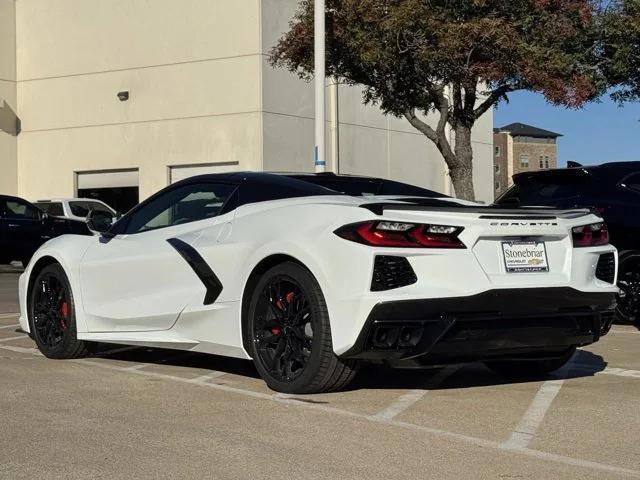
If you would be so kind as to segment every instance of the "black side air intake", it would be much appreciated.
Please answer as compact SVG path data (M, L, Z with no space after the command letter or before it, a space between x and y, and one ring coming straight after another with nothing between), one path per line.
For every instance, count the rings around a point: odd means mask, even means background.
M600 256L597 266L596 271L596 276L598 279L608 283L615 284L615 257L614 253L607 253Z
M376 256L375 259L371 291L386 291L410 285L417 282L417 277L406 257L386 256Z

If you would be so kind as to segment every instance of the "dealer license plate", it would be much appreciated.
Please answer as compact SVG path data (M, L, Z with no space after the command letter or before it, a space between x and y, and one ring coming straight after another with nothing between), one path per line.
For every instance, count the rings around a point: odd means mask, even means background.
M506 271L508 273L549 272L549 268L545 244L544 242L528 241L514 241L510 242L503 242L502 246Z

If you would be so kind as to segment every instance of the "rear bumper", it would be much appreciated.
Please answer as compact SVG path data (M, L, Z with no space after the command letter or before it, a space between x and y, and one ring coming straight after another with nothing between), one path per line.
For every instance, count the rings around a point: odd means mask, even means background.
M375 360L395 360L419 357L426 363L449 363L528 354L559 352L573 346L584 346L595 342L609 330L614 317L615 292L584 292L563 286L563 288L531 288L490 290L474 296L386 302L377 304L371 311L355 344L341 357Z

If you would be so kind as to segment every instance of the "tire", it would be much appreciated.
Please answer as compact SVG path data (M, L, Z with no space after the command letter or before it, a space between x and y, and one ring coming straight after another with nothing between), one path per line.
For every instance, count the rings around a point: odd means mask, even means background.
M77 339L77 332L75 316L75 306L71 287L63 268L58 264L52 264L45 267L37 276L28 294L30 329L39 350L48 358L55 359L71 359L84 357L87 353L87 346L85 342Z
M618 298L618 303L616 309L617 323L628 324L638 324L640 321L640 253L629 251L620 254L619 265L618 285L622 293Z
M331 331L327 307L320 287L310 272L296 263L287 262L271 268L259 279L250 301L246 334L250 340L251 356L260 375L271 389L279 392L293 394L305 394L335 391L343 388L353 380L357 370L356 362L339 359L333 351Z
M536 359L534 358L524 358L520 360L505 360L485 361L486 366L495 372L509 379L529 379L542 378L559 369L568 363L576 352L576 348L573 347L561 353L559 357L555 358Z

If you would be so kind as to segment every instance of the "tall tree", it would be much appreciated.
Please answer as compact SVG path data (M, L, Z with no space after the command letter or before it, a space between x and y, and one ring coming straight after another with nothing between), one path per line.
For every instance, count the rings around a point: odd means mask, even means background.
M606 75L613 99L621 103L640 100L640 0L612 0L605 5L602 13L601 30L602 47L600 51L601 57L601 65Z
M553 104L576 107L600 95L604 86L597 64L597 6L589 0L327 0L327 73L345 83L364 87L364 103L379 105L384 113L405 118L436 145L448 166L457 197L474 200L471 132L478 119L510 93L521 89L540 92ZM313 77L313 0L302 0L288 31L272 51L272 65L286 68L306 79ZM453 143L445 132L449 126L455 133ZM437 121L430 123L424 117L433 113Z

